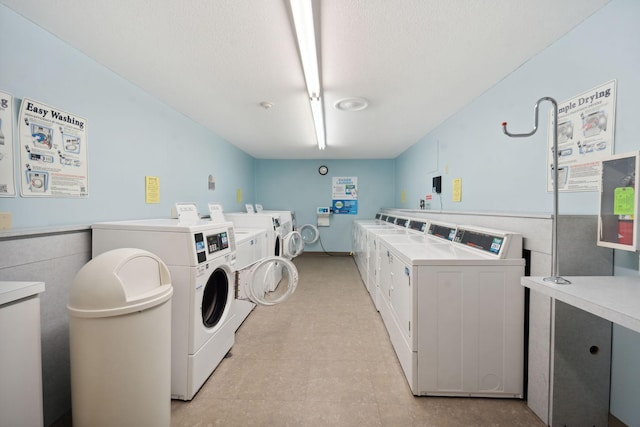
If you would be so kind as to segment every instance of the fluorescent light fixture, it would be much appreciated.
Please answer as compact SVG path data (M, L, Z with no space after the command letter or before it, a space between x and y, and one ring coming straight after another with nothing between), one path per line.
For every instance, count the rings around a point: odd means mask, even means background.
M321 151L326 148L323 107L319 75L318 59L316 45L312 0L289 0L290 3L299 50L313 117L318 147Z
M320 97L310 98L311 109L315 127L316 133L317 142L319 150L324 150L326 147L324 125L322 105L322 100Z

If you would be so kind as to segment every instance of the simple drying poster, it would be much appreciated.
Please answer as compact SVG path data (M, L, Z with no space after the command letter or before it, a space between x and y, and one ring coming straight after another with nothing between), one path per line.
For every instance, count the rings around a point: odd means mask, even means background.
M586 92L569 100L558 103L558 133L557 137L558 151L558 189L565 192L598 191L600 182L601 168L601 161L613 154L615 119L616 91L616 80L607 83ZM554 166L553 143L553 125L551 116L548 138L547 185L547 191L553 191Z
M333 184L332 191L332 212L335 214L357 214L358 210L358 206L357 177L333 177L332 184Z
M87 120L77 115L26 98L22 100L18 122L20 159L21 195L25 197L88 197L87 130Z
M16 197L14 173L13 122L13 99L12 95L0 91L0 197Z

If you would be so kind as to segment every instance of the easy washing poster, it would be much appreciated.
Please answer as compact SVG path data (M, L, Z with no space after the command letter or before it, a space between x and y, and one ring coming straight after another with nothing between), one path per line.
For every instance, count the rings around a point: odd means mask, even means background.
M601 162L613 154L615 121L616 91L616 81L612 80L598 87L592 89L569 100L558 103L558 133L557 137L558 153L558 189L565 192L598 191L601 177ZM553 191L553 118L550 114L548 139L547 174L547 191Z
M81 117L30 99L24 98L21 103L18 125L20 156L21 196L26 197L88 197L87 132L87 120Z
M358 202L357 177L332 177L332 213L337 214L357 214L358 210Z

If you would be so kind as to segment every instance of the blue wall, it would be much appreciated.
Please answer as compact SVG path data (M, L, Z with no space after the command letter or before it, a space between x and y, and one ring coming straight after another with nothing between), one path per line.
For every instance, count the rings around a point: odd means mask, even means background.
M503 135L500 124L507 120L511 132L527 132L533 127L533 106L540 97L550 96L561 102L612 80L617 79L617 97L615 143L615 154L640 150L640 140L634 124L640 115L640 105L637 100L640 93L640 25L640 2L633 0L614 0L564 37L533 58L474 101L458 112L396 159L397 177L395 191L395 205L402 208L401 195L403 190L413 209L417 207L417 201L431 192L431 176L443 175L443 210L468 211L550 213L552 209L552 194L546 191L546 145L549 103L542 104L540 111L541 124L537 135L526 139L512 139ZM637 404L640 393L640 335L614 325L611 412L629 425L640 425L640 409ZM594 214L598 213L598 192L560 193L559 213ZM638 274L638 254L615 252L616 274ZM451 202L451 180L462 177L462 202ZM430 168L425 168L423 159L428 152L437 157L428 161ZM430 208L440 209L439 200L434 197Z
M89 197L84 199L56 198L0 198L0 211L11 211L14 229L56 225L87 224L102 220L167 217L174 202L197 202L200 212L207 213L207 202L220 202L228 209L236 210L245 203L236 201L236 189L241 189L244 197L253 198L253 158L178 112L172 109L4 6L0 5L0 51L3 59L0 69L0 90L13 94L16 117L22 97L28 97L88 119ZM144 177L147 175L160 177L160 204L145 204ZM211 173L217 182L215 191L208 190L208 177Z
M511 132L527 132L533 127L533 106L540 97L550 96L561 102L613 79L617 79L617 101L615 141L615 153L622 153L640 149L640 141L633 126L640 111L637 96L640 91L640 56L637 52L640 41L637 19L640 15L640 3L632 0L615 0L581 25L508 76L498 84L461 110L397 158L397 170L402 171L396 182L395 205L401 207L401 192L406 190L407 198L414 204L431 191L431 176L443 175L443 204L445 210L544 213L551 212L552 196L546 190L546 162L547 114L550 108L550 103L542 103L540 111L540 129L533 137L522 139L507 138L502 132L500 124L507 120ZM594 214L598 208L597 192L563 193L560 198L561 213ZM462 203L451 202L451 180L462 177ZM426 151L436 153L438 159L428 163L437 167L435 171L425 174L424 166L418 162ZM439 207L439 202L434 202L432 208ZM424 175L425 179L413 180Z
M332 177L358 177L358 215L336 214L330 216L331 227L319 227L321 241L304 248L309 251L318 251L343 252L351 252L351 227L353 219L372 218L380 207L393 207L394 177L394 160L256 160L255 178L256 202L262 204L265 209L281 209L295 211L297 226L309 223L317 224L316 207L331 206L332 200ZM318 172L319 165L326 165L329 169L329 173L322 177Z

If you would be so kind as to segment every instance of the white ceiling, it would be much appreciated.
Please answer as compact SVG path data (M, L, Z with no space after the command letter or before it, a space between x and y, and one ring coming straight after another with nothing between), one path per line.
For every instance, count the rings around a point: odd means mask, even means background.
M610 0L316 0L320 25L321 76L323 84L326 119L327 150L318 150L287 0L0 0L12 9L256 158L287 159L358 159L393 158L540 51L558 39ZM349 97L366 97L370 108L359 112L337 111L333 106L337 100ZM271 109L263 109L259 104L264 100L274 104Z

